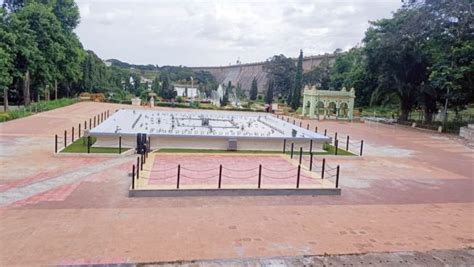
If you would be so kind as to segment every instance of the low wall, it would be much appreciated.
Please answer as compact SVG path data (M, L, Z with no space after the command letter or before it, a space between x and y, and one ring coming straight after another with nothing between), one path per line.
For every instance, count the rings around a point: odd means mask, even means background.
M169 136L151 136L151 149L169 148L190 149L201 149L224 150L228 149L229 138L237 140L237 150L277 151L282 151L285 143L284 138L262 138L240 137L231 138L229 137L219 137ZM118 147L118 136L114 135L99 135L94 146L101 147ZM290 151L292 142L294 145L294 150L297 151L302 147L304 151L310 151L311 141L304 139L286 139L286 151ZM122 136L122 147L132 148L136 147L136 136ZM313 140L312 145L312 151L323 151L323 140Z

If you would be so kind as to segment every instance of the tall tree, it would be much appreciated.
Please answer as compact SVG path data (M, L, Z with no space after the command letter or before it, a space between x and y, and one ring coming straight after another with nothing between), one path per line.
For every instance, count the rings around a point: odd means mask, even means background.
M264 100L266 104L272 104L273 100L273 96L274 84L272 80L269 80L268 84L268 88L265 95L265 99Z
M383 19L375 22L371 22L371 26L367 31L364 39L368 70L373 73L378 77L378 86L376 90L379 95L394 94L400 99L400 120L408 120L408 115L416 103L416 101L420 94L421 87L426 80L428 75L427 70L428 64L426 52L422 48L421 43L416 39L412 38L404 24L416 14L412 11L403 9L395 13L393 19Z
M258 86L256 78L254 77L252 81L251 88L249 94L250 101L251 100L255 100L257 99L258 91Z
M304 51L300 50L300 54L298 60L296 72L295 76L295 80L293 90L291 104L291 106L293 110L297 110L300 105L301 101L301 93L303 86L303 52Z
M285 57L284 55L276 55L266 61L264 65L264 69L269 79L273 80L274 84L274 94L280 94L287 98L288 103L290 103L292 98L291 96L291 92L294 86L293 84L295 80L296 66L293 59Z
M306 85L307 84L317 85L318 89L323 90L330 90L331 88L331 73L332 65L331 65L329 60L327 59L323 59L320 64L312 69L308 72L303 74L303 81Z

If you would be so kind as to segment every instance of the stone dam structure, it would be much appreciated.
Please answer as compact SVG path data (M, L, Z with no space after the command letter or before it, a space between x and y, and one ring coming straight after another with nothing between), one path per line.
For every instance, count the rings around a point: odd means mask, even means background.
M208 71L214 76L219 83L226 84L230 81L234 85L240 83L243 90L247 91L250 90L251 84L254 77L257 79L259 93L265 92L268 80L264 67L265 62L258 62L256 63L252 63L222 66L198 67L189 67L195 71ZM335 54L326 54L322 55L317 55L304 57L303 66L304 73L308 71L317 66L325 59L334 60L336 56ZM296 65L297 59L294 59Z

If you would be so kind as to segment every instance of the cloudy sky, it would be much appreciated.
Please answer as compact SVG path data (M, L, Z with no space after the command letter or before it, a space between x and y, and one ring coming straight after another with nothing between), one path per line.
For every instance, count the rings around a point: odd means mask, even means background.
M259 0L255 1L175 0L77 0L81 15L81 22L76 31L86 49L91 49L104 59L114 58L131 63L140 64L176 65L194 66L227 65L239 59L243 63L262 61L276 54L282 54L293 57L298 55L299 49L303 49L305 55L313 55L333 52L337 47L345 50L359 43L363 37L369 21L387 17L400 6L401 0L313 0L297 1Z

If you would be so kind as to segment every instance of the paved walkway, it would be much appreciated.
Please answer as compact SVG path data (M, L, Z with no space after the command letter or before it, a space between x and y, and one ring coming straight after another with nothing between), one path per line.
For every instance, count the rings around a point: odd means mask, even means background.
M205 260L214 259L294 257L310 255L439 250L468 248L474 246L474 151L454 137L397 126L358 123L303 121L313 128L328 129L329 134L350 135L353 140L365 139L364 157L327 157L332 163L341 165L340 185L343 189L341 196L198 197L168 198L127 198L130 182L129 171L135 157L116 160L108 158L62 158L53 156L54 136L107 109L114 110L121 106L98 103L79 103L68 107L0 124L0 194L7 195L0 210L0 241L0 266L82 263L122 263Z

